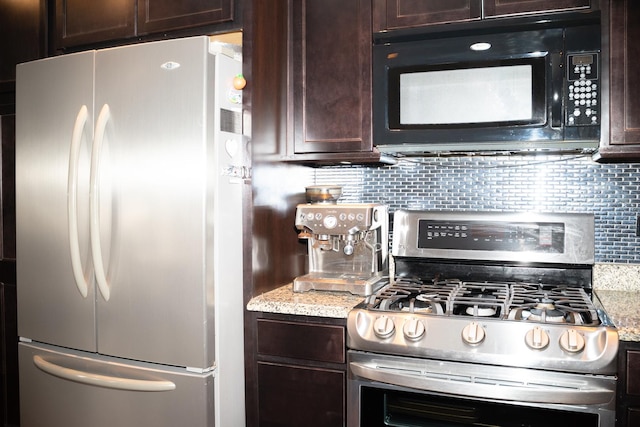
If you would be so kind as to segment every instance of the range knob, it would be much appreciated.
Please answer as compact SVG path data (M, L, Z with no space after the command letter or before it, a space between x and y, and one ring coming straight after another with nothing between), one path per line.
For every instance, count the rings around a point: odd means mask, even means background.
M537 350L541 350L547 347L549 343L549 337L546 331L537 326L527 332L525 336L525 341L528 346L533 349Z
M410 318L405 322L403 327L403 331L405 338L411 341L417 341L421 339L425 335L426 329L424 324L420 319Z
M562 334L560 338L560 347L565 351L572 353L577 353L583 350L585 346L585 340L583 336L579 334L577 330L573 329L569 329Z
M462 340L468 344L478 344L484 340L485 336L485 329L476 322L472 322L463 329L462 334Z
M386 316L382 316L377 318L374 322L373 326L374 332L378 337L384 339L388 338L394 334L395 330L395 326L392 319Z

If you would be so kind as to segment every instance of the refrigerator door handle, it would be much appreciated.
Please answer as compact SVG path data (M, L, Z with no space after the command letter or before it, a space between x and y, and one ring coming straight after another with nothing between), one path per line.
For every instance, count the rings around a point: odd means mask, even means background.
M99 172L101 153L103 143L106 130L106 126L111 117L109 105L104 104L99 114L96 124L94 143L92 148L91 159L90 184L90 231L91 249L96 279L98 288L106 302L110 297L110 288L106 276L102 256L102 251L100 239L99 197Z
M164 380L146 380L111 376L78 370L58 365L46 360L42 356L34 355L33 360L34 364L40 369L46 373L64 379L84 384L120 390L151 392L158 392L175 390L176 386L172 381Z
M77 188L79 159L82 136L88 117L88 110L86 105L82 105L76 117L73 129L69 157L67 195L68 215L68 223L71 263L72 270L77 287L82 297L86 298L88 294L88 286L86 281L84 275L80 253L79 242L77 204Z

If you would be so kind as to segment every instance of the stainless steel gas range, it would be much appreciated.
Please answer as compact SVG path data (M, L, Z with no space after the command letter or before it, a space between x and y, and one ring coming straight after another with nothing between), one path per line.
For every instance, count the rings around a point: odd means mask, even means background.
M392 251L394 262L390 282L354 309L348 317L348 426L444 426L477 425L506 426L613 426L615 418L616 361L618 346L617 332L597 303L592 292L592 269L594 261L594 217L587 214L520 214L489 212L396 211L394 217Z

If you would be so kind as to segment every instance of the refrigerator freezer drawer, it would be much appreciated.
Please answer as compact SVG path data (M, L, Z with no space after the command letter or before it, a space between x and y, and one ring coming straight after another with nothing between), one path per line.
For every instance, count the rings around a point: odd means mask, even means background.
M191 373L181 368L124 360L32 343L19 343L21 422L22 427L87 427L134 427L144 426L165 427L183 425L193 427L206 427L214 424L214 377L212 373L204 374Z

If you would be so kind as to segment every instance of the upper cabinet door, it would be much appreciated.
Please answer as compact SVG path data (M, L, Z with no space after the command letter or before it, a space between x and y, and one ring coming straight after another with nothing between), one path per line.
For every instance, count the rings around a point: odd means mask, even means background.
M240 0L59 0L55 0L56 32L55 48L60 49L93 45L172 31L193 28L199 34L234 30L240 27ZM198 29L198 28L215 24L215 28Z
M13 91L15 78L16 64L44 57L46 53L45 29L46 15L46 7L43 1L37 0L22 0L16 1L2 2L0 16L0 32L2 36L0 40L0 92ZM0 95L0 104L3 99ZM0 107L0 115L2 110Z
M499 16L587 9L594 7L594 0L373 0L373 28L375 32L445 23L470 21Z
M640 155L640 114L640 75L638 71L640 67L640 46L638 42L640 38L640 2L627 0L611 1L610 42L610 98L611 130L610 141L611 145L622 144L636 144L636 155Z
M142 35L151 33L192 27L226 22L234 20L233 11L233 0L138 0L138 34Z
M135 36L135 6L136 0L119 0L115 1L99 0L56 0L55 4L56 26L56 47L61 48L98 43L104 41L130 37Z
M400 28L404 28L449 22L481 19L481 0L373 0L374 18L374 32Z
M583 9L590 9L592 0L525 0L484 0L484 13L486 17L494 16L552 11Z
M608 58L608 62L603 62L603 76L608 76L608 96L603 98L603 112L609 111L609 118L602 126L603 136L596 160L603 162L626 161L640 161L640 75L638 71L640 67L640 45L636 42L640 37L640 2L629 0L602 1L603 21L603 41L609 39L609 45L603 44L603 57Z
M293 50L291 59L293 66L294 153L326 153L372 151L371 121L371 2L367 0L326 0L322 1L296 0L291 2L293 9L292 20Z

